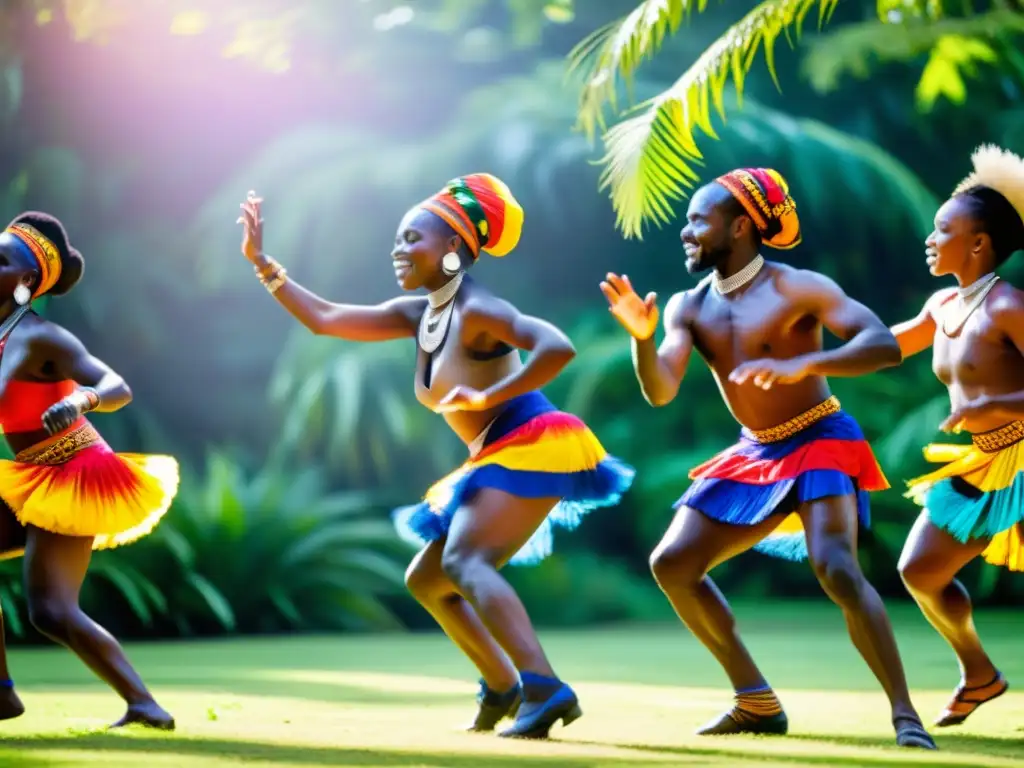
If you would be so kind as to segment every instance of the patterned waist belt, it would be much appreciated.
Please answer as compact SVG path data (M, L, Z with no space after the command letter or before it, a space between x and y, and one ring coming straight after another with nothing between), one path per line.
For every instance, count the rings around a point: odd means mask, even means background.
M1024 440L1024 421L1014 421L1002 427L985 432L972 435L972 442L981 451L987 453L995 453L1014 444Z
M44 465L55 465L65 463L81 450L102 440L101 436L90 423L87 422L65 434L45 440L18 453L15 457L16 462Z
M791 419L776 426L760 430L746 430L751 437L761 444L776 442L789 438L824 418L839 412L841 408L840 402L837 397L832 396L821 403Z

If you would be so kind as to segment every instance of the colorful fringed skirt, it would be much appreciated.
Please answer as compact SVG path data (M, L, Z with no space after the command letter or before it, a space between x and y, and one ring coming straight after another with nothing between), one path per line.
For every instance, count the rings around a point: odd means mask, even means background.
M177 461L170 456L115 453L84 418L70 430L17 454L14 460L0 460L0 495L22 525L30 525L62 535L93 538L93 549L108 549L137 540L151 532L169 508L178 489L179 471Z
M870 523L869 492L885 490L889 485L856 421L842 410L837 398L832 397L814 408L776 427L755 431L743 429L738 443L691 471L692 484L676 503L675 508L690 507L719 522L747 526L759 524L774 514L788 513L777 528L754 548L760 552L790 560L804 560L808 554L802 523L795 510L800 504L828 497L856 495L859 523L866 528Z
M971 445L931 444L924 449L925 458L931 462L945 464L938 470L908 482L909 489L906 495L925 508L932 523L963 543L973 540L991 539L982 556L987 562L1016 571L1024 571L1024 421L1016 421L996 430L972 435Z
M531 392L508 401L505 409L470 446L470 457L465 463L433 485L419 504L394 510L393 517L399 536L418 546L446 537L457 508L468 503L480 489L493 488L521 498L557 498L561 499L528 541L508 562L513 565L535 564L553 552L553 528L575 529L586 514L596 508L615 505L632 484L635 470L607 453L596 437L579 418L557 410L541 392Z

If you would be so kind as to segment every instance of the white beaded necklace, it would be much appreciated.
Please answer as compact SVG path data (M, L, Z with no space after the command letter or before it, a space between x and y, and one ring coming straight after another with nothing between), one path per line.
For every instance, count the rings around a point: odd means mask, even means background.
M974 312L981 306L988 294L995 286L1000 278L992 272L968 286L958 288L957 299L955 304L948 307L943 316L942 329L945 335L953 336L959 333ZM954 315L955 323L953 328L949 327L949 316Z
M714 287L720 294L725 295L735 291L742 287L754 279L764 266L764 259L760 254L742 269L730 277L722 278L716 270L712 275L712 283Z
M429 308L422 316L418 334L418 342L422 349L429 354L435 352L441 345L449 328L454 307L454 299L463 281L464 272L459 272L455 277L443 286L427 295Z

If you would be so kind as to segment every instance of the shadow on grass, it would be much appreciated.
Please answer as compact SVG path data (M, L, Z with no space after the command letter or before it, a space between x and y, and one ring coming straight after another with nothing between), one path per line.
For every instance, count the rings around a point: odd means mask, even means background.
M324 747L253 742L241 740L134 737L106 734L88 734L81 736L20 737L4 740L0 756L5 756L6 748L17 750L17 762L3 762L13 768L35 768L45 764L24 753L33 751L52 750L86 752L176 754L186 758L230 756L232 760L248 762L282 762L302 765L363 766L444 766L448 768L478 768L484 761L489 768L515 768L520 765L535 768L594 768L637 764L637 757L542 755L454 754L450 752L407 751L387 749ZM893 753L852 756L794 754L788 751L756 754L742 748L710 749L603 742L562 742L682 758L694 758L705 764L721 760L724 766L753 759L766 763L842 766L893 765ZM962 743L976 753L987 754L1010 757L1019 756L1021 740L978 737L951 737L943 740L946 745ZM817 738L798 736L793 738L864 747L893 747L892 740L868 738ZM941 752L932 760L913 760L914 768L955 768L964 764L959 760L943 761ZM963 755L967 749L949 750ZM775 742L783 746L786 740L780 739Z
M1004 758L1019 758L1024 752L1024 738L1016 736L995 737L966 734L933 733L940 752L962 755L971 755ZM801 734L790 735L786 738L804 741L826 742L843 746L876 748L895 747L894 738L862 736L832 736Z
M52 768L53 763L52 760L28 756L0 748L0 764L6 768Z
M19 756L31 750L89 751L115 753L128 753L177 754L186 759L210 758L223 756L242 762L277 762L304 765L327 765L340 767L373 766L443 766L447 768L479 768L484 763L490 768L516 768L521 765L536 768L599 768L603 766L636 765L636 759L613 757L588 757L477 754L454 754L447 752L405 751L386 749L325 747L251 742L236 740L126 737L106 734L4 739L3 746L19 750ZM34 768L45 763L14 764L18 768Z
M791 734L786 737L763 737L783 748L771 753L752 752L741 748L699 748L619 742L613 743L589 741L576 743L592 746L603 746L667 756L721 758L727 763L738 760L755 760L767 763L777 762L813 765L842 766L893 765L896 754L914 755L914 768L954 768L965 765L961 758L965 756L1018 759L1024 751L1024 739L1013 737L1005 738L964 735L945 736L937 739L939 751L899 750L893 738ZM848 747L893 750L884 754L868 754L854 756L799 754L784 750L785 742L792 741L815 742ZM950 755L950 760L943 760L943 753ZM921 759L928 755L934 759Z
M312 702L334 704L339 703L411 706L465 702L467 707L473 707L475 692L468 683L465 694L447 691L431 692L417 692L375 689L367 685L354 685L326 680L322 682L306 681L299 682L263 680L248 678L241 674L237 676L221 675L212 679L193 678L187 675L170 680L161 680L156 675L146 679L149 685L163 694L179 691L216 696L255 696L279 698L294 698ZM76 680L36 679L27 687L33 692L46 692L48 688L64 691L78 689L85 693L93 693L104 690L95 680L87 679Z

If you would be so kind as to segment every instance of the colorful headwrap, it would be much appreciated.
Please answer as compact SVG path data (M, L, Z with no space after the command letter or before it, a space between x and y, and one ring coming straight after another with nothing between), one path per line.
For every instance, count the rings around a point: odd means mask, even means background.
M1024 221L1024 159L1008 151L993 145L982 145L977 148L972 155L973 172L958 185L954 191L954 196L962 193L975 186L985 186L999 193L1010 203Z
M475 260L482 249L494 257L504 256L514 249L520 239L523 223L523 209L505 184L493 175L480 173L457 178L448 182L442 190L420 204L421 208L441 217L464 240Z
M55 285L61 274L62 264L58 247L54 243L35 228L23 223L9 225L5 232L15 237L18 242L28 249L38 266L40 273L40 282L32 298L37 298L45 294Z
M715 180L727 189L741 204L753 221L766 245L781 250L791 249L800 244L802 237L795 203L789 193L788 183L776 170L761 168L736 169Z

